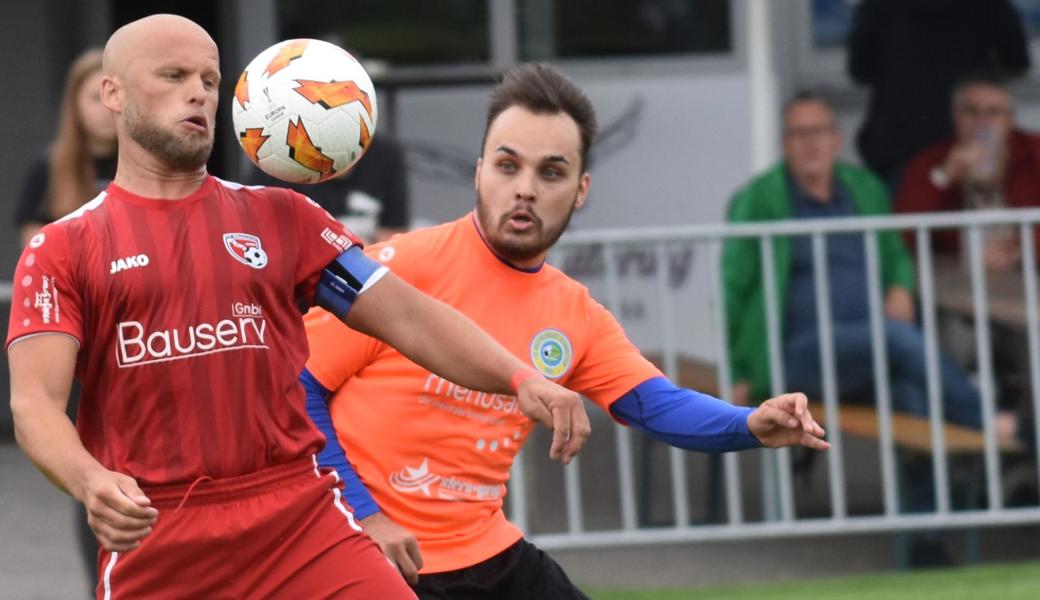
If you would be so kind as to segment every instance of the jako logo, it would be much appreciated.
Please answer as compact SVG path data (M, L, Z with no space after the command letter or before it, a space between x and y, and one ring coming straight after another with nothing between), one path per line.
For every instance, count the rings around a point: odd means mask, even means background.
M146 266L151 262L148 256L144 254L139 254L137 255L119 259L111 262L111 267L110 274L114 274L124 270Z
M132 367L148 364L176 360L219 352L248 349L268 349L266 342L266 321L261 317L242 317L235 319L224 319L214 323L202 323L183 329L171 329L148 332L142 323L135 321L117 323L117 360L120 368Z

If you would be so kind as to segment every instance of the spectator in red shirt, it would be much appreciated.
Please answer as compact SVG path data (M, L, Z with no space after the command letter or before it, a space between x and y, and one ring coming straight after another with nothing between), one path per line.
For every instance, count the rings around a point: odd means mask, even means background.
M994 75L978 74L963 78L954 89L952 103L954 137L935 144L918 154L909 164L896 198L895 211L902 213L1040 206L1040 135L1017 129L1014 123L1014 101L1004 82ZM993 269L1011 269L1019 264L1021 250L1017 236L1010 228L992 228L987 230L984 251L986 266ZM960 232L955 230L933 231L932 246L936 253L955 255L960 251Z

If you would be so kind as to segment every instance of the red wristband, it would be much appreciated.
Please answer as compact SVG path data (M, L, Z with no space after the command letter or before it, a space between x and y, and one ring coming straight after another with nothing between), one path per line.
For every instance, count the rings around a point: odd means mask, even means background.
M530 378L541 377L541 374L533 368L525 365L525 366L516 371L510 378L510 386L514 392L518 391L520 384Z

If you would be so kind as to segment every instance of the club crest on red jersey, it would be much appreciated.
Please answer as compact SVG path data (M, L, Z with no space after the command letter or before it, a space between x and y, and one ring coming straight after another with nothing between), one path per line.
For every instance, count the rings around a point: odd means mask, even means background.
M243 233L226 233L223 237L225 246L228 251L236 260L256 269L262 269L268 264L268 258L266 252L262 249L261 240L256 236Z

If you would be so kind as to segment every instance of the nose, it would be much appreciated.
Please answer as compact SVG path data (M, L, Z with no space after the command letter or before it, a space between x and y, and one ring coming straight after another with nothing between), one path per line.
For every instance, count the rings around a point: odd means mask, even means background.
M516 178L515 198L517 201L532 202L536 199L535 177L533 172L529 170L525 170L520 176Z
M204 105L209 95L209 90L204 80L200 77L198 78L193 78L192 82L189 86L189 94L190 92L189 102L193 104Z

